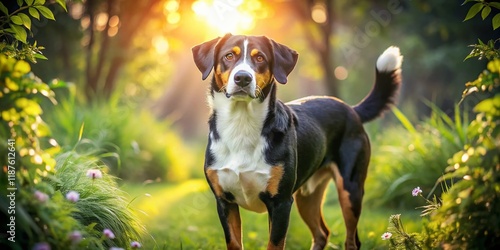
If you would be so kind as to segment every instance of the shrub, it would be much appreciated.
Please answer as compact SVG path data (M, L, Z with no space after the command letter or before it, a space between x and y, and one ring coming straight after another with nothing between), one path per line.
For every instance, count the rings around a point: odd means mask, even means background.
M66 86L63 82L57 81L47 84L43 82L31 72L31 65L22 58L35 62L35 58L42 58L36 45L29 45L26 41L26 29L30 31L30 18L21 12L28 10L30 15L36 18L40 15L53 20L52 12L42 4L46 1L18 0L19 9L10 13L1 2L0 9L5 15L0 17L0 25L3 31L0 37L14 39L14 43L6 44L7 39L0 41L0 152L0 160L3 165L0 183L3 188L0 192L0 208L3 220L9 227L6 237L2 237L0 244L10 249L104 249L117 244L123 247L130 246L132 240L137 240L143 230L133 215L122 193L116 187L115 180L106 174L102 175L102 179L91 181L84 177L88 168L105 168L97 163L96 158L71 151L55 156L62 148L51 136L51 130L42 118L43 109L41 103L47 99L55 104L54 89ZM64 1L56 0L64 8ZM110 232L117 233L112 238ZM18 46L21 41L24 45Z
M428 191L434 190L429 195L440 194L441 189L436 187L436 180L444 174L444 168L450 155L457 151L465 145L465 133L467 126L467 118L462 118L457 106L454 119L449 118L445 113L431 103L427 103L433 110L431 117L425 121L421 122L414 126L397 108L392 110L403 126L393 127L386 129L373 140L372 145L373 150L370 171L366 186L366 190L377 190L377 192L366 192L366 198L368 203L380 206L392 206L399 207L418 206L419 202L408 196L408 190L416 186Z
M110 167L110 172L125 180L135 181L158 180L179 181L192 177L193 165L202 166L202 162L196 162L192 151L170 127L169 121L158 121L150 112L137 110L124 104L104 103L97 102L89 105L80 105L71 95L66 100L62 100L60 104L45 115L48 124L53 130L55 139L64 145L75 145L78 138L80 126L84 125L83 136L88 145L82 145L96 149L95 155L100 155L102 160Z

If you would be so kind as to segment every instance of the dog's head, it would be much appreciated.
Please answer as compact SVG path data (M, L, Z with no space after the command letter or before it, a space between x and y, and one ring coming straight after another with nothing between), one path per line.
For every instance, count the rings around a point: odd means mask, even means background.
M214 79L212 83L213 90L217 92L224 92L228 98L237 99L260 98L265 98L264 93L274 83L274 79L280 83L285 84L287 81L287 76L293 69L297 61L298 55L295 51L264 36L246 36L226 34L223 38L220 37L193 47L192 51L196 65L201 72L203 80L207 78L214 68Z

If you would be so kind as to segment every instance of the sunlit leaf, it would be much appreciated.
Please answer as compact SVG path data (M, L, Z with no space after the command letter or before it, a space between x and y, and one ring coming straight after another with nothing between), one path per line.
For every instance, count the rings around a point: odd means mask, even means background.
M482 101L475 106L473 110L476 112L489 113L491 113L496 116L500 116L500 109L497 107L500 107L500 94L498 94L494 96L494 97L486 99Z
M42 122L40 123L39 123L35 132L38 137L44 137L50 135L50 129L48 125L46 123Z
M30 6L33 4L34 0L25 0L25 1L29 7Z
M15 91L19 90L19 85L14 81L8 77L6 78L5 79L5 84L7 88L13 91Z
M25 29L21 26L10 24L9 25L13 32L14 37L18 40L26 44L27 42L27 34Z
M23 21L22 21L21 17L18 16L18 15L14 15L10 17L10 19L14 24L19 25L23 25Z
M35 58L40 59L47 60L48 58L41 54L37 54L39 53L35 54L34 55Z
M47 0L35 0L34 3L36 5L44 5L46 1Z
M18 7L19 5L21 7L23 4L23 0L17 0Z
M48 19L53 20L55 20L54 16L51 10L48 8L44 6L34 6L34 8L36 8L42 15L43 16Z
M29 104L22 110L25 112L29 115L34 115L32 116L40 115L42 113L42 109L39 104L33 101L30 101Z
M10 14L8 13L8 9L4 6L4 4L0 2L0 11L4 13L6 15Z
M485 7L484 7L481 13L481 16L483 20L489 15L491 11L491 7L487 6Z
M472 18L477 14L479 13L484 6L483 3L476 3L470 8L464 20L464 21L468 20Z
M33 7L29 7L29 9L28 10L30 15L35 18L39 20L40 19L40 15L37 9Z
M18 60L14 66L14 71L16 71L22 74L23 75L31 71L31 69L30 64L23 60L19 60L19 62Z
M500 13L498 14L497 14L493 17L492 22L493 29L496 30L499 26L500 28Z
M64 0L56 0L56 4L57 2L67 13L66 1Z
M29 31L31 28L31 20L28 15L27 15L23 13L19 13L18 15L22 20L22 25L24 25Z

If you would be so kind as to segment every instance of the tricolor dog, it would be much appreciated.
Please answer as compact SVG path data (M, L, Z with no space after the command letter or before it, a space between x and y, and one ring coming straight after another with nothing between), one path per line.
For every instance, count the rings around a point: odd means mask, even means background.
M363 127L364 123L376 118L393 103L401 81L401 68L402 58L397 47L389 47L376 61L376 81L369 95L358 104L352 107L333 97L325 96L315 96L284 103L276 98L278 83L287 84L287 77L297 63L298 55L295 51L264 36L245 36L228 34L196 46L192 50L196 65L205 80L213 72L208 98L211 114L209 121L209 135L204 168L206 178L216 198L217 209L228 249L243 249L242 234L239 207L260 213L268 212L270 233L267 249L284 249L291 208L294 200L301 216L311 231L313 238L312 249L322 249L326 246L330 232L323 218L322 205L325 190L331 178L335 182L346 228L345 249L359 249L360 243L357 232L357 225L360 217L365 180L370 157L370 143Z

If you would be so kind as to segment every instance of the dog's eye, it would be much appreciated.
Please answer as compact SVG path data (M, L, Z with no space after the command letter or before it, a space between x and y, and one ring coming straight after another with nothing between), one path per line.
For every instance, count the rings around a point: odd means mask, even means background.
M234 54L233 53L229 53L225 55L224 58L229 61L232 61L234 58Z
M263 62L264 62L265 59L264 58L262 55L257 55L256 57L256 61L260 63Z

